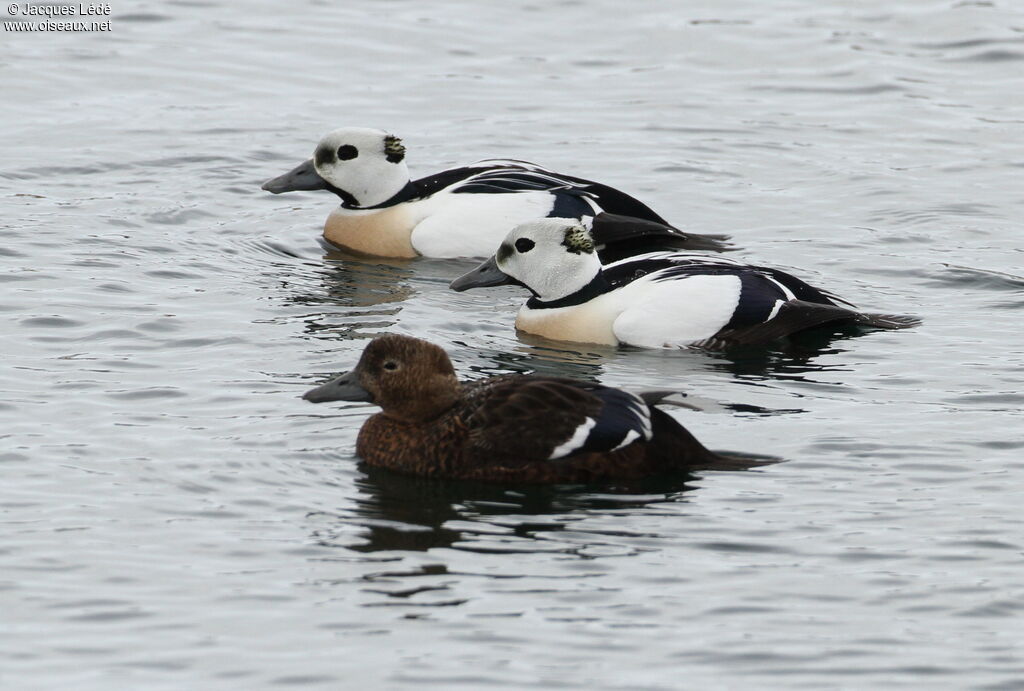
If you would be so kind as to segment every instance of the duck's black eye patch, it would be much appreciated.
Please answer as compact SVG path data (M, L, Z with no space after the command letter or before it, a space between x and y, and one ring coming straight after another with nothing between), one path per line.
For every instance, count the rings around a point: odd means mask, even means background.
M317 147L314 157L315 166L319 167L333 162L335 158L335 153L333 149L327 146L322 145Z
M357 148L351 145L346 144L337 149L337 158L340 160L350 160L356 158L359 153Z
M518 252L523 253L527 252L531 250L535 247L535 242L528 238L521 238L515 241L515 247Z
M393 361L388 361L383 364L383 369L391 371L396 370L399 366Z

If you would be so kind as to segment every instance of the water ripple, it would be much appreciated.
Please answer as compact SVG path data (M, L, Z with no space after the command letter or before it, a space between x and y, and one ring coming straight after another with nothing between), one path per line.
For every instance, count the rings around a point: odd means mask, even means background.
M174 0L149 9L113 8L112 32L6 33L3 197L4 364L0 400L2 677L13 688L151 687L582 688L771 688L894 687L1017 688L1024 672L1015 620L1019 619L1022 368L1019 167L1021 15L1012 3L963 2L846 7L797 0L784 6L697 1L685 7L612 3L292 3ZM316 240L336 197L322 193L264 195L258 185L304 159L321 133L342 125L385 127L404 138L413 176L493 155L522 158L628 190L683 228L734 236L743 260L785 268L873 310L915 313L923 326L900 333L825 331L766 349L664 352L547 342L517 334L511 324L525 294L513 288L455 295L445 286L474 263L460 260L370 261L332 250ZM354 365L367 338L385 331L422 336L446 347L462 377L537 372L641 389L679 389L693 407L667 409L710 447L785 459L748 472L709 472L670 481L542 488L434 482L367 469L351 455L368 405L309 406L300 396L316 380Z

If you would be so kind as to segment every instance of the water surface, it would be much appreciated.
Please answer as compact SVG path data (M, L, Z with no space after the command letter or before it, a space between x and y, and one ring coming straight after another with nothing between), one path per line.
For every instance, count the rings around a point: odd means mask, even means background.
M0 682L12 688L348 687L393 688L1019 688L1024 674L1020 518L1024 278L1021 259L1024 12L1011 2L694 2L630 6L607 1L491 5L468 2L252 2L114 3L111 33L5 34L0 54L4 155L0 170L3 341L0 520ZM510 323L522 296L512 288L455 295L445 285L471 261L360 262L325 253L316 237L333 200L313 193L273 197L258 186L308 156L321 133L342 125L384 127L404 138L414 175L489 156L521 158L620 186L684 228L732 235L745 259L786 268L869 309L921 315L920 328L735 355L575 347L517 339ZM786 462L744 473L707 473L670 484L532 488L429 482L363 469L351 454L365 405L311 406L298 397L314 383L353 364L368 338L386 331L422 336L446 346L463 376L533 371L690 392L703 410L672 413L712 448L774 454Z

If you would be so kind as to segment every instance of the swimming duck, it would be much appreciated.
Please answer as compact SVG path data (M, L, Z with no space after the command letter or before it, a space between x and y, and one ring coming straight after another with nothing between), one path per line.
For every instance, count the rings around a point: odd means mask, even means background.
M304 399L317 403L329 401L369 401L382 408L359 429L355 453L370 465L414 475L499 482L568 483L637 478L671 472L714 467L724 469L757 465L709 451L672 417L654 406L667 392L636 394L594 383L559 378L524 375L507 375L460 383L445 350L426 341L402 335L385 335L370 341L354 369L306 393Z
M493 159L447 170L412 181L405 160L406 150L400 139L381 130L362 128L343 128L328 133L319 142L312 157L289 172L264 183L261 188L275 194L301 190L328 190L339 196L342 204L329 215L322 234L328 242L362 255L411 258L417 256L445 258L468 256L485 257L492 253L511 228L523 222L541 217L563 217L588 220L600 253L606 260L656 248L727 249L723 236L684 234L640 201L612 187L573 176L561 175L525 161Z
M614 345L623 344L655 348L696 346L714 348L771 341L820 325L839 322L888 329L906 328L920 323L916 318L896 315L867 314L855 310L851 304L777 269L749 265L723 258L677 252L652 252L601 265L592 236L580 223L566 219L544 219L526 223L511 231L492 258L451 283L452 290L517 283L533 294L517 314L516 327L525 332L556 340Z

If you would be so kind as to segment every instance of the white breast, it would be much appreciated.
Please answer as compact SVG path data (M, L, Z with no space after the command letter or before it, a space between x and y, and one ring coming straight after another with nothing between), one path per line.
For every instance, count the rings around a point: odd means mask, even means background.
M739 302L741 282L736 275L698 275L674 280L653 281L646 277L638 280L622 288L623 298L628 300L628 305L614 321L613 332L620 342L639 346L656 348L681 347L712 337L729 322Z
M442 191L424 200L412 203L416 216L422 218L412 231L411 244L419 254L430 257L484 257L494 253L511 229L522 223L547 216L553 206L554 198L548 191L493 194L481 193L468 193L456 194Z
M698 275L675 280L655 281L645 277L580 305L549 309L531 309L524 305L517 316L516 327L522 331L554 340L615 345L620 343L653 348L685 347L713 336L729 322L738 303L741 283L738 277L727 275Z

